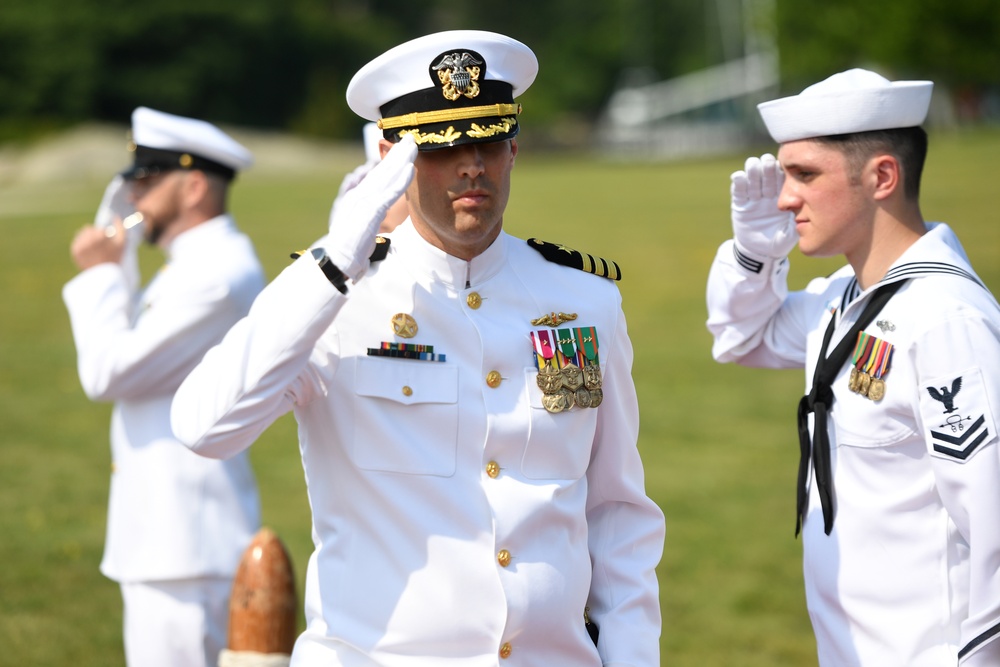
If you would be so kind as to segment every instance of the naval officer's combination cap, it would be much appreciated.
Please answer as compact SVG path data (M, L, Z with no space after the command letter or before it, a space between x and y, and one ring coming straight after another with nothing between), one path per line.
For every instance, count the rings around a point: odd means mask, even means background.
M205 121L170 114L145 107L138 107L133 112L129 149L133 154L133 164L121 174L128 179L140 179L178 169L198 170L219 175L228 180L232 180L238 171L245 169L254 164L251 152L216 126Z
M857 68L835 74L803 90L800 94L758 104L758 109L770 135L778 144L803 139L871 131L921 126L927 116L933 87L933 82L920 80L892 82L872 71Z
M404 135L412 135L421 151L473 143L499 142L518 135L520 106L513 100L528 88L534 80L538 69L537 59L531 50L519 41L497 33L473 30L457 30L437 33L418 38L391 49L361 68L348 85L346 96L349 107L361 117L376 123L386 139L397 143Z

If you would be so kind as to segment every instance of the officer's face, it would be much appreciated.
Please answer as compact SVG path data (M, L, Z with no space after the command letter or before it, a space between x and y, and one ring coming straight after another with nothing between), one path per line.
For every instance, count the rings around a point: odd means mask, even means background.
M406 194L414 226L425 239L451 255L468 260L483 252L499 235L502 225L502 217L510 194L510 175L517 151L516 140L463 146L420 152L415 161L416 174Z
M185 172L175 170L132 181L131 199L136 210L143 214L143 220L145 239L149 244L156 244L168 228L180 215L180 199L179 194Z
M835 148L812 140L801 140L782 144L778 153L778 159L786 175L785 181L777 203L780 209L794 213L799 238L799 248L804 255L821 257L843 255L850 259L855 253L866 252L874 211L874 202L866 193L863 175L852 170L844 154Z

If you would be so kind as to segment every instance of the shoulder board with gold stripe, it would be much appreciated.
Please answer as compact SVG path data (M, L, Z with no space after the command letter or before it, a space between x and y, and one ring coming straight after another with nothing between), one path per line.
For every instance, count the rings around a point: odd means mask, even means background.
M391 241L388 237L377 236L375 249L369 258L369 262L375 262L382 261L387 255ZM291 259L296 259L307 252L307 250L291 252L290 255Z
M617 281L621 280L621 271L619 266L616 262L578 251L560 244L552 243L532 238L527 240L528 245L538 251L546 260Z

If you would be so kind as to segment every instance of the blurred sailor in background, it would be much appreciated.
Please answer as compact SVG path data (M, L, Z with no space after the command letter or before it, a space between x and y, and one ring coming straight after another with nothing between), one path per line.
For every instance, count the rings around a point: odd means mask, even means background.
M78 231L70 251L81 272L63 287L78 356L78 373L86 395L94 401L114 401L111 426L112 462L106 544L100 571L120 584L124 602L124 646L130 667L214 667L225 643L231 582L242 554L259 525L260 513L255 479L245 454L221 462L195 456L172 436L169 415L173 393L201 358L247 311L264 284L264 276L251 243L227 212L227 195L235 175L252 164L252 155L241 145L210 123L139 107L132 113L132 165L109 184L94 224ZM143 238L163 250L168 260L145 289L140 289L136 247Z

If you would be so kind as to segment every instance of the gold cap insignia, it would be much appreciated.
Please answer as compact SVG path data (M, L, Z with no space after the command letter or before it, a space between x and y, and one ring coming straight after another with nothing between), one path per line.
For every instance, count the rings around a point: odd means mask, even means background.
M472 99L479 95L480 89L478 81L481 71L479 65L484 64L482 60L468 52L444 54L439 62L430 68L435 71L442 85L442 95L451 102L462 96Z

